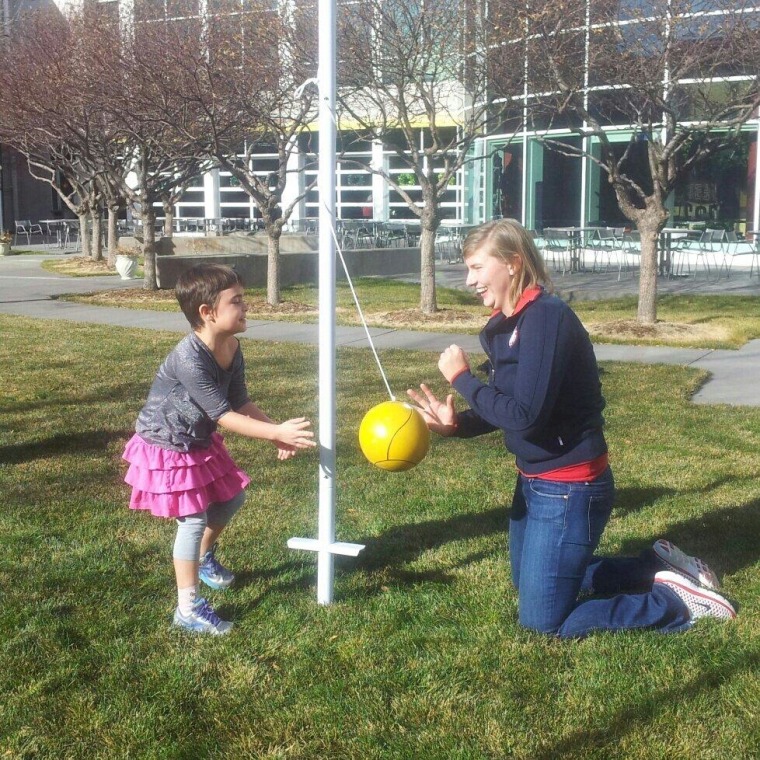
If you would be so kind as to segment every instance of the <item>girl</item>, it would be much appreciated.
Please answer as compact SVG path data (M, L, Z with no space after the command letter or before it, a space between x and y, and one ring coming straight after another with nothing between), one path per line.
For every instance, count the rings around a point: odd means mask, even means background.
M486 384L472 374L467 355L454 344L441 353L438 366L444 377L469 402L470 409L457 414L452 394L442 402L423 383L422 394L410 389L407 393L420 407L430 429L444 436L470 437L502 429L506 447L515 455L518 473L510 516L509 542L512 579L519 593L519 623L528 628L562 637L583 637L593 630L654 629L665 632L685 630L699 617L735 618L735 610L716 590L719 582L708 566L662 539L638 558L610 558L593 556L614 505L614 485L602 429L604 401L592 344L578 318L564 302L550 294L550 282L543 262L529 233L513 219L503 219L477 227L465 239L463 253L468 272L467 282L493 312L479 339L489 360ZM579 602L581 591L609 596Z
M215 552L218 537L242 504L249 477L234 464L217 430L217 425L240 434L271 441L277 448L280 461L294 456L297 450L315 446L309 422L301 416L277 425L249 399L246 387L243 357L236 334L246 331L246 307L241 277L229 267L216 264L200 264L180 275L175 291L178 301L193 330L176 346L159 368L146 402L137 419L136 433L127 444L123 457L131 464L124 480L133 487L130 508L147 510L158 516L176 519L178 527L173 552L178 598L173 624L196 633L226 634L233 624L222 620L198 592L199 579L214 589L230 587L235 576L216 559Z

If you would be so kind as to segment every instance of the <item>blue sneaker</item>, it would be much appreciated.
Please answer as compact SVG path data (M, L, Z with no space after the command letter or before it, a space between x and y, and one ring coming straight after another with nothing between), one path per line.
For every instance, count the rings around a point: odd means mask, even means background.
M200 562L199 569L199 579L208 586L214 589L226 589L234 582L235 578L234 574L222 565L215 557L216 543L203 557Z
M174 625L196 633L208 633L214 635L223 635L229 632L234 623L221 620L214 610L204 598L197 598L190 615L184 616L177 607L175 611L173 621Z

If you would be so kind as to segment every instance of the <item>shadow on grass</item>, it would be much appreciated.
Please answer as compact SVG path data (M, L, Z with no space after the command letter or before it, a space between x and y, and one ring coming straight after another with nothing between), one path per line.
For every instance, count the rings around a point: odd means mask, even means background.
M36 442L0 446L0 462L8 464L17 464L58 455L89 452L102 454L105 448L112 442L116 440L127 440L132 434L128 431L105 431L101 429L76 433L59 434Z
M411 582L426 580L446 581L449 576L444 571L438 570L430 573L402 572L400 567L416 560L425 552L439 548L451 542L476 538L502 533L506 536L509 528L509 507L503 506L484 511L465 514L448 519L430 521L394 527L378 536L360 540L366 547L355 566L359 570L372 572L392 570L394 579ZM620 489L617 493L616 509L631 512L645 508L672 492L667 489L646 488ZM483 558L482 554L463 562L459 562L460 566ZM642 547L638 547L633 554L637 555Z
M537 760L551 760L565 756L583 756L584 750L596 755L602 747L611 747L626 736L638 732L646 725L651 730L650 724L661 716L663 705L692 703L698 705L703 695L718 693L723 686L739 675L756 673L760 662L760 655L750 654L726 666L699 673L688 681L679 680L674 684L654 691L650 697L632 704L606 720L597 728L584 726L552 746L537 752L533 757Z
M501 532L506 533L508 528L508 510L505 506L484 511L464 514L448 519L429 521L394 527L378 536L360 540L366 547L360 556L356 568L369 572L397 567L415 560L423 553L455 541L486 536Z
M360 540L366 547L357 561L351 560L351 569L383 576L388 581L405 584L425 582L449 583L453 577L444 569L421 571L409 570L404 567L417 560L422 554L458 540L477 538L500 533L508 534L508 507L500 507L484 511L459 515L450 519L437 520L394 527L378 536ZM649 548L657 538L666 537L689 552L705 557L721 574L730 574L755 563L760 554L753 536L760 535L760 499L743 505L711 512L697 519L674 523L665 536L652 534L649 538L630 540L622 545L620 556L637 557L642 550ZM630 512L644 509L672 492L668 489L620 489L615 508ZM458 562L457 567L483 560L486 554L478 553Z
M133 399L135 411L139 409L150 386L150 379L115 385L105 386L95 394L87 395L63 395L57 392L48 394L48 396L25 401L3 402L2 413L7 414L37 411L43 408L49 408L79 406L86 404L100 404L114 400L126 400ZM56 367L47 363L45 367L47 371L53 371ZM61 367L67 367L63 363Z
M760 500L757 499L742 505L710 512L693 519L672 523L664 534L651 534L648 540L640 541L630 541L622 545L622 554L634 554L661 537L667 538L688 553L700 556L720 575L735 573L756 563L760 557L760 548L757 543L757 537L760 533Z
M645 509L664 497L675 494L675 490L671 489L657 488L624 488L622 489L617 489L614 507L614 512L621 514L630 514Z

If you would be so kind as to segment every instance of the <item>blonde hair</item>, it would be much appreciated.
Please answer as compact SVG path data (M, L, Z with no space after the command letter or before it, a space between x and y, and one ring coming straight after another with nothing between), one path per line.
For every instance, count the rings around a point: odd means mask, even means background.
M549 293L553 292L553 285L547 271L545 263L530 233L516 220L507 218L491 221L477 227L470 231L463 242L463 257L465 261L479 250L484 249L488 255L501 259L506 263L511 263L517 258L521 260L521 265L511 280L507 297L508 303L512 308L516 305L525 290L540 285Z

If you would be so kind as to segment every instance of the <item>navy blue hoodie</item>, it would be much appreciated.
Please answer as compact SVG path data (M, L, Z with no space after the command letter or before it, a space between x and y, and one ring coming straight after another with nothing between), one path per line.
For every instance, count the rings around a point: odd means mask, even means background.
M486 385L469 370L455 377L452 385L469 403L471 408L458 414L457 437L472 437L499 429L503 430L505 445L516 457L517 468L527 475L539 475L560 468L592 461L608 451L602 430L604 401L595 356L588 334L573 311L560 298L542 292L509 318L500 312L493 316L480 334L480 340L488 359L489 378Z

